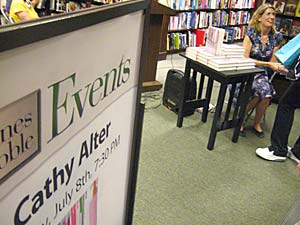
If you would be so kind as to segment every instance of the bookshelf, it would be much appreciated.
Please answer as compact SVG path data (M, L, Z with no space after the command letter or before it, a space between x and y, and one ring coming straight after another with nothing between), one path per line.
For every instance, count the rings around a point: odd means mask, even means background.
M263 0L258 0L259 5L263 3L264 2L272 4L276 9L276 23L275 21L276 30L283 33L284 35L285 41L287 41L297 35L300 31L300 1L298 0L269 0L261 1Z
M203 43L205 38L202 34L199 38L199 30L204 31L210 26L224 28L226 31L224 42L229 43L242 40L247 25L250 19L252 10L255 6L255 0L240 1L240 0L233 1L219 0L190 0L185 3L181 3L181 0L171 3L171 5L176 11L176 16L170 16L170 20L168 25L167 46L168 53L175 53L184 51L187 46L199 46L199 44Z

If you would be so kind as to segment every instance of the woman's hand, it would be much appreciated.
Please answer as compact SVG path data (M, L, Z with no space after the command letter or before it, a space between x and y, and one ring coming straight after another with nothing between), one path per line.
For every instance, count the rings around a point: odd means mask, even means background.
M39 2L39 0L30 0L32 6L35 7Z
M282 63L274 62L269 62L268 64L269 68L276 72L283 73L288 73L288 69L285 68L284 65L280 64Z
M287 68L286 69L284 65L280 65L278 68L278 72L282 73L283 74L287 74L289 72Z

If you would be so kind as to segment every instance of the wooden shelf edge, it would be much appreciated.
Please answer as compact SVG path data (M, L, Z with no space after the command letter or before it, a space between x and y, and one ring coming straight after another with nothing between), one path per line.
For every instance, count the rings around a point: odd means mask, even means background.
M173 10L173 9L161 4L156 1L158 0L152 0L151 5L150 13L152 14L165 15L175 15L177 14L176 10Z
M165 52L159 52L158 59L158 61L165 60L166 60L167 54L166 50Z

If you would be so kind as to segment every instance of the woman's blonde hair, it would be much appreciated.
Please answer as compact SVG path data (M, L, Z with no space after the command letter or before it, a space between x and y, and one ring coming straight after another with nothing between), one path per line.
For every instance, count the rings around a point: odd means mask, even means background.
M263 15L266 10L270 8L271 10L272 8L275 12L275 7L268 3L267 3L260 5L256 10L253 15L249 23L249 26L253 26L256 31L262 31L260 30L259 21L260 17ZM273 33L277 32L276 31L275 27L273 24L271 31Z

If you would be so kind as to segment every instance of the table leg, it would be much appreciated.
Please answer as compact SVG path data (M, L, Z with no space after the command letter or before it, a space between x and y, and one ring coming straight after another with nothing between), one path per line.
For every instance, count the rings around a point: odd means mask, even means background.
M243 92L242 93L240 104L239 116L239 120L238 124L234 129L232 140L232 142L236 143L238 140L240 130L244 120L246 109L249 99L251 95L251 91L253 80L253 76L249 76L245 82L246 82L245 91Z
M206 122L207 121L207 117L208 113L209 105L211 97L213 85L213 81L210 77L208 80L206 92L205 97L207 100L207 102L203 108L202 121L202 122Z
M188 98L189 92L190 71L191 71L190 61L188 59L186 62L184 77L184 89L182 98L180 104L178 114L177 123L177 127L182 127L183 121L183 117L184 107L185 103Z
M214 145L217 133L219 128L218 129L218 124L220 121L222 110L226 93L227 88L227 84L221 84L219 92L218 99L212 125L211 129L208 143L207 147L209 150L213 150Z

